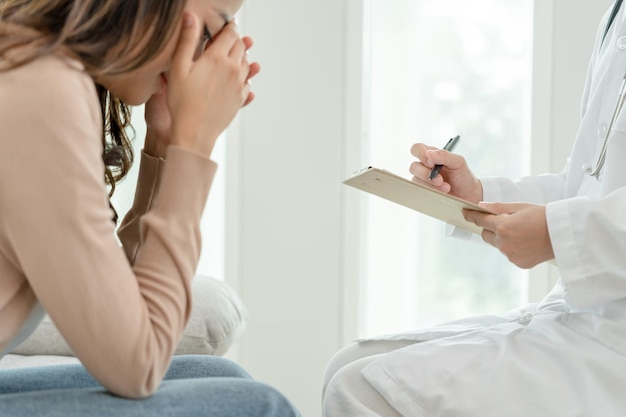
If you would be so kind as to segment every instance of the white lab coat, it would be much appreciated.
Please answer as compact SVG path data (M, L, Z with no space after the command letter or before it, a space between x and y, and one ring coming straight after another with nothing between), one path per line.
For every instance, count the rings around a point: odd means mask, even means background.
M568 164L562 173L528 177L516 182L501 178L483 180L485 201L527 201L547 205L547 222L561 279L548 297L538 304L530 305L502 317L490 316L463 320L418 332L386 336L381 339L414 340L420 342L384 355L363 369L363 374L372 386L403 416L524 417L593 417L626 416L626 108L622 113L613 129L600 181L586 174L584 168L595 165L613 112L626 66L626 39L625 6L618 15L601 49L600 44L608 17L608 12L600 26L589 70L582 105L582 121Z

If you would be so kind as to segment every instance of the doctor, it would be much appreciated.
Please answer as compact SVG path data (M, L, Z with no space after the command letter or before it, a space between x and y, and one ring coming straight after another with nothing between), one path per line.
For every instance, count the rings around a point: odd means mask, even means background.
M471 211L465 213L466 218L483 228L482 239L500 250L516 265L526 269L555 258L562 278L543 302L527 306L503 316L491 316L462 320L414 333L389 336L359 342L345 348L334 356L327 368L323 400L324 415L328 417L373 416L553 417L626 416L626 216L626 111L620 109L626 95L624 85L626 65L626 7L618 0L604 17L597 35L582 101L582 118L578 134L567 165L561 173L527 177L517 181L501 178L477 180L461 156L421 144L414 145L411 152L418 160L409 167L415 181L425 182L442 191L476 202L500 202L483 204L500 215L487 215ZM441 174L429 182L428 175L435 164L444 164Z

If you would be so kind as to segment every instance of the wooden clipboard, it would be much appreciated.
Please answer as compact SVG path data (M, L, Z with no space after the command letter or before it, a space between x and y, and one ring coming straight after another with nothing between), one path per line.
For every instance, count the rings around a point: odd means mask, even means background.
M474 224L466 221L462 214L462 209L469 209L487 213L494 213L468 201L449 195L428 187L403 178L385 170L373 167L368 167L358 172L342 183L378 196L438 219L473 233L480 234L482 229Z

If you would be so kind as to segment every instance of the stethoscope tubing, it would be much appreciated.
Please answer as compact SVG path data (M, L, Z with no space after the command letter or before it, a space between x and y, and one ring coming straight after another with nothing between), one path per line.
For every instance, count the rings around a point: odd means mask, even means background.
M625 72L620 89L617 103L614 110L609 126L605 134L603 143L598 160L594 169L590 167L586 169L586 173L598 179L605 162L609 139L616 121L626 100L626 70ZM609 30L620 8L623 0L617 0L614 4L613 9L611 13L602 39L601 46L603 45Z
M603 145L601 149L595 169L588 168L586 172L590 175L599 179L600 174L605 162L609 139L613 129L613 127L619 115L626 100L626 70L621 85L617 102L609 125L604 137Z

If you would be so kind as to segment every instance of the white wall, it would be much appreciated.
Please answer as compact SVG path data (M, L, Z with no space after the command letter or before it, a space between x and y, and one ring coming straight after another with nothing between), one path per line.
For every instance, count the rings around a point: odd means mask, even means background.
M576 133L580 114L580 100L584 84L588 61L591 54L600 19L612 3L612 0L537 0L535 8L536 33L535 50L535 124L533 128L537 134L546 137L544 148L537 147L538 152L534 155L536 171L562 169Z
M255 45L249 56L261 63L262 71L253 84L257 97L253 104L241 114L228 142L227 181L227 246L229 257L226 266L226 280L235 287L250 311L250 323L234 355L252 375L277 387L292 399L306 417L319 415L323 369L328 359L342 344L342 199L345 80L345 34L346 14L343 0L250 0L241 17L245 32L254 37Z

